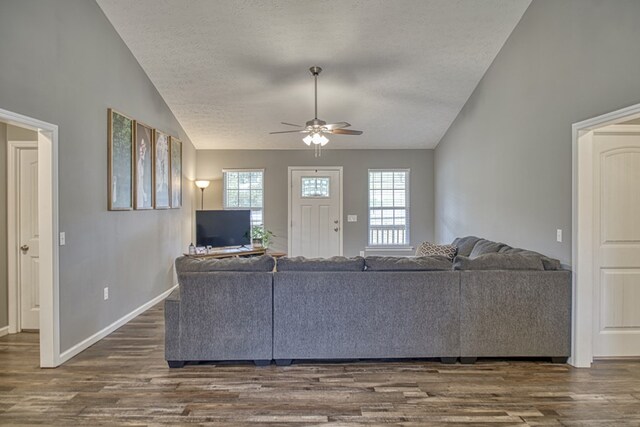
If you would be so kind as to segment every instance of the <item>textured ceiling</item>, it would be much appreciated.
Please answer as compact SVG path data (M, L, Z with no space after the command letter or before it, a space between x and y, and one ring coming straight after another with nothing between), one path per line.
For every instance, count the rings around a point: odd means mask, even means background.
M319 117L328 122L349 121L353 129L364 130L363 136L332 136L328 148L432 148L436 146L493 60L529 4L531 0L313 0L264 1L256 0L98 0L98 3L157 88L198 149L272 149L305 148L298 134L268 135L269 131L290 130L278 122L285 121L301 124L313 118L313 79L307 68L320 65L324 70L319 78Z

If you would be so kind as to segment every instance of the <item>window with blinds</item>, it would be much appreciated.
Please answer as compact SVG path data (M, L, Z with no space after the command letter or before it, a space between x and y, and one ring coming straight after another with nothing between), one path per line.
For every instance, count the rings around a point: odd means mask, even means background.
M389 169L387 170L369 170L369 221L368 225L369 231L368 246L401 247L409 245L409 169Z
M223 192L223 205L224 209L237 210L251 210L251 225L263 226L263 215L264 179L264 170L223 170L224 191Z

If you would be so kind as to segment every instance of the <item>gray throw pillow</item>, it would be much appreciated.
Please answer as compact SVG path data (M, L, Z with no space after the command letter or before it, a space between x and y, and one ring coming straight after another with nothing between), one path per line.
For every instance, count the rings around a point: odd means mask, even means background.
M502 247L506 246L505 244L491 241L486 239L481 239L477 241L469 255L470 258L475 258L481 255L492 253L498 253Z
M446 256L438 255L433 256L413 257L393 257L371 256L365 258L366 271L447 271L452 269L452 262Z
M186 272L203 272L226 271L266 272L273 271L275 264L274 258L269 255L261 255L263 256L251 257L213 258L205 257L190 257L184 256L177 258L175 262L176 270L178 274Z
M459 256L456 257L453 264L454 270L545 270L540 258L516 254L508 254L490 253L474 258Z
M456 256L457 248L453 245L440 245L432 243L425 241L419 245L417 249L415 254L417 257L432 256L444 256L451 260Z
M457 250L457 255L468 256L470 255L473 248L477 242L480 238L473 236L468 236L464 237L460 237L455 239L452 243L453 246L456 246Z
M328 258L316 258L294 257L292 258L284 257L277 259L277 271L359 271L363 271L365 262L363 257L354 257L350 258L339 256Z

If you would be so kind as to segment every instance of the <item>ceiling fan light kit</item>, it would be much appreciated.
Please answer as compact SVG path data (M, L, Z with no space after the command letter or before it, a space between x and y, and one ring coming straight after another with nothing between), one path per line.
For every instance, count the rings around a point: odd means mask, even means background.
M314 77L314 106L315 114L314 119L306 122L305 127L287 122L280 122L285 125L302 128L298 130L271 132L270 134L293 133L303 133L308 134L303 138L303 142L308 146L314 145L315 155L318 158L321 154L321 147L325 146L330 141L326 134L361 135L363 131L344 129L351 126L348 122L341 122L328 124L324 121L317 118L317 77L323 69L317 66L313 66L309 69Z
M329 139L320 132L316 132L308 135L303 138L303 142L308 146L309 146L313 143L314 145L318 145L322 146L326 145L329 141Z

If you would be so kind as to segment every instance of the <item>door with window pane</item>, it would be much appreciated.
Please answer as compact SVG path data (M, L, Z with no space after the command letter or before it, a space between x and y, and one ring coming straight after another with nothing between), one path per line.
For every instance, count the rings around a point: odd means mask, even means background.
M291 208L290 217L290 240L289 256L322 257L342 255L341 205L342 201L341 171L337 169L296 169L290 171L291 183L290 204Z

